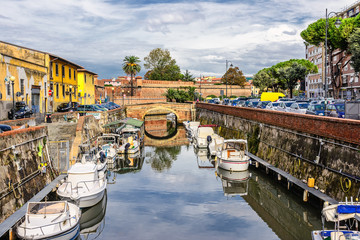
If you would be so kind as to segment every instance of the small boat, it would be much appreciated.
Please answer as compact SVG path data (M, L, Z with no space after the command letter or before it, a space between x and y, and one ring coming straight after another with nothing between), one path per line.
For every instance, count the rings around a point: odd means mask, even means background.
M140 140L138 136L140 132L140 130L135 128L131 129L126 130L128 131L123 131L122 136L122 143L123 143L120 147L118 153L121 154L135 154L140 151Z
M352 199L349 203L346 198L346 202L341 202L337 204L333 204L329 205L329 203L325 202L322 212L322 216L328 221L334 222L335 226L333 230L324 230L324 225L322 230L312 231L312 240L344 240L348 239L352 240L356 240L360 239L360 231L352 230L347 226L358 226L358 222L360 218L360 202L353 202ZM350 224L346 224L347 221Z
M216 156L218 167L226 170L233 171L244 171L248 169L249 163L249 158L245 153L246 150L247 152L247 142L246 140L238 139L231 139L227 140L224 140L224 142L221 147Z
M16 233L19 238L24 239L54 239L58 240L67 239L74 239L78 237L80 230L80 226L79 222L81 215L81 211L79 207L66 201L57 201L53 202L28 202L27 211L24 218L24 221L18 225Z
M98 171L104 171L104 173L107 169L107 164L105 160L97 157L96 155L86 153L82 155L82 157L81 162L84 163L88 162L93 163L95 163Z
M194 137L197 130L200 124L200 122L190 122L186 125L185 126L185 127L187 131L188 136L190 137Z
M226 170L219 168L217 168L217 173L216 171L217 176L219 176L222 182L223 192L224 192L224 196L228 197L241 196L246 196L248 193L248 183L251 175L250 174L248 170L243 171L239 172L234 172Z
M216 156L217 152L220 151L221 148L224 142L224 138L219 136L215 134L211 136L211 139L208 145L209 152L211 156Z
M105 134L103 135L98 137L96 142L97 142L98 149L99 151L96 156L101 162L105 162L110 165L112 166L115 164L118 151L120 145L121 145L120 141L121 137L119 134Z
M215 134L213 129L212 127L208 125L203 125L205 126L199 126L195 134L194 141L195 146L198 148L208 148L209 144L212 140L213 139L217 138L221 138L219 135Z
M100 201L103 197L106 189L107 183L106 174L102 171L98 171L96 164L88 162L84 163L75 163L68 171L68 175L66 181L58 188L57 193L60 197L66 199L70 199L79 202L80 208L90 207L94 205Z

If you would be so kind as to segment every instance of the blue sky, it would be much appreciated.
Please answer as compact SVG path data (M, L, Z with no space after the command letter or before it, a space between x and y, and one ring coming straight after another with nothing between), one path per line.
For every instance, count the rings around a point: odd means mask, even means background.
M324 16L326 7L331 11L339 11L355 2L355 0L294 0L192 1L169 1L161 0L141 1L59 0L1 0L0 23L0 40L55 54L77 63L98 74L100 79L122 76L122 63L125 56L132 55L138 56L142 61L154 47L168 49L183 72L187 69L195 76L203 75L222 76L225 71L225 61L229 60L247 75L251 75L263 68L293 58L305 58L305 47L299 33L309 24ZM147 71L143 66L139 75L144 75Z

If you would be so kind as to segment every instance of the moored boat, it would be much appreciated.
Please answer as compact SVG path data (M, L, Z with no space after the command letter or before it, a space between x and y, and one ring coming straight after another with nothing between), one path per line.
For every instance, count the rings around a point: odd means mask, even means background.
M239 196L246 196L248 193L248 184L250 177L250 173L248 170L237 172L230 171L219 168L217 168L217 176L219 176L222 182L223 192L224 192L224 196L230 197Z
M80 229L79 221L81 215L81 211L77 205L64 201L57 201L55 202L28 202L27 211L24 218L24 221L19 224L16 232L17 236L22 239L57 239L55 240L75 239L79 235Z
M68 171L68 175L66 181L58 188L57 193L59 196L65 199L70 199L79 202L80 208L89 207L94 205L102 199L107 185L107 181L105 173L102 171L98 171L96 164L88 162L84 163L75 163Z
M221 147L216 156L217 160L218 167L226 170L233 171L244 171L248 169L249 163L249 157L244 153L247 149L247 141L242 139L230 139L228 140L224 140L224 142Z
M199 126L195 134L194 141L194 143L197 148L207 148L212 138L212 137L216 137L213 135L215 135L214 131L212 127L203 127Z

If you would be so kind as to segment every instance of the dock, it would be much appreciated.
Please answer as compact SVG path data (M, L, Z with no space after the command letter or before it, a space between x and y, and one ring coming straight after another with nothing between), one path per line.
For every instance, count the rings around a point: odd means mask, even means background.
M325 202L329 202L331 204L339 204L337 203L339 202L325 194L320 191L310 187L306 184L300 180L292 176L286 172L278 168L277 168L264 160L248 152L245 153L252 159L252 160L257 162L265 167L265 168L269 169L278 174L289 182L294 184L311 194Z
M3 222L0 225L0 238L10 230L25 214L27 209L27 204L24 204L20 209L15 212L10 216ZM68 175L66 174L62 174L59 176L54 180L50 183L32 198L27 202L39 202L47 196L53 188L55 188L58 183Z

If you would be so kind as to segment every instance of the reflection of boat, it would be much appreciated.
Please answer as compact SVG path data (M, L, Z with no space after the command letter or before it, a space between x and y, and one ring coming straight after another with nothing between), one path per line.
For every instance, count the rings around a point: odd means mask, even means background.
M60 197L67 199L71 199L79 202L79 206L82 208L92 206L99 202L103 197L106 188L107 182L105 174L103 171L98 172L95 163L75 163L68 171L68 175L66 181L58 188L57 193Z
M63 201L58 201L56 202L29 202L24 220L17 228L17 235L23 239L75 239L79 233L79 222L81 214L79 207L74 204Z
M135 153L139 152L140 148L140 138L139 140L140 129L135 128L131 128L125 129L125 128L121 130L122 140L122 145L119 149L118 153L121 154L135 154Z
M97 233L97 235L101 233L101 231L99 231L99 228L103 222L106 211L107 200L107 196L106 191L103 198L103 199L95 205L89 208L82 209L82 213L80 221L80 230L81 228L80 234L88 239L89 235Z
M224 142L224 138L219 136L215 134L211 136L211 139L208 145L209 152L211 156L216 156L217 152L220 151L222 146Z
M200 124L200 122L190 122L186 123L187 122L183 123L187 131L188 135L188 136L193 137L194 137L198 127Z
M224 195L232 197L233 196L246 196L248 192L248 183L250 178L250 174L248 170L239 172L235 172L229 171L219 168L217 168L217 175L221 178Z
M318 230L312 232L312 239L315 240L348 240L346 239L353 240L360 240L360 231L350 230L348 226L358 226L358 222L360 218L360 202L352 202L354 201L349 202L345 201L347 202L342 202L338 204L334 204L330 205L326 202L322 211L323 217L328 221L334 222L335 226L333 230ZM345 224L347 220L350 224Z
M137 156L133 157L130 155L124 155L121 157L117 159L117 168L113 170L116 171L118 173L122 173L133 172L141 170L143 163L144 159L139 153Z
M243 171L248 169L249 163L249 158L246 154L245 156L245 151L247 151L247 142L246 140L238 139L231 139L229 140L225 140L221 147L221 150L217 152L217 157L218 167L226 170L235 171Z
M204 148L199 148L201 149L194 148L195 152L197 156L197 163L199 168L214 168L214 166L212 162L211 161L211 157L208 151L208 149Z

